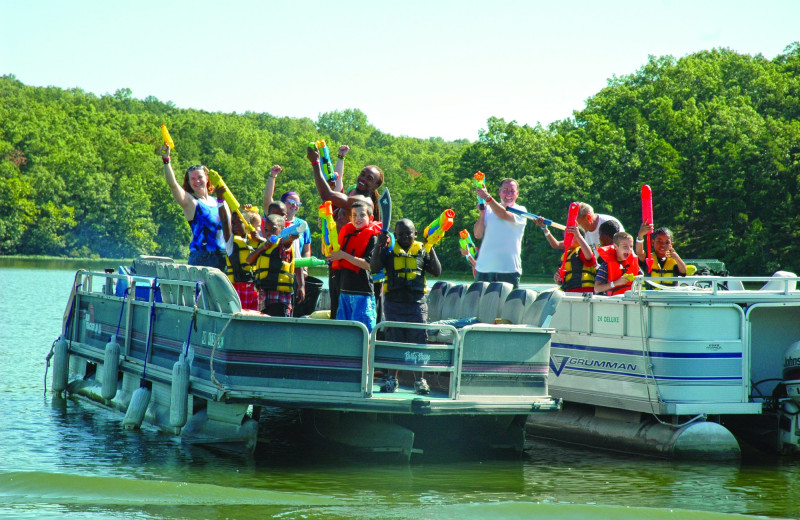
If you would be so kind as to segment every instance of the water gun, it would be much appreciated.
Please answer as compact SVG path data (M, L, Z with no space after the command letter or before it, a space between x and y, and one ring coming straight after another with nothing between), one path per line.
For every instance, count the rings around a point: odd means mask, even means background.
M322 235L322 251L324 256L329 257L331 252L340 250L338 238L338 233L335 221L333 215L332 205L331 201L325 201L319 208L319 217L322 221L321 225Z
M474 174L474 179L476 188L481 188L485 190L486 189L485 178L485 174L479 171ZM485 210L485 200L479 196L477 197L478 201L480 210Z
M161 125L161 134L163 143L168 146L170 150L174 150L175 148L174 142L169 133L166 125Z
M325 140L318 140L315 142L310 142L308 147L317 149L320 154L321 166L322 171L328 181L336 181L338 175L334 168L334 164L332 163L328 147Z
M309 257L305 257L299 258L295 260L295 267L299 268L314 267L324 266L327 265L327 261L325 259L321 259L311 256Z
M468 251L468 256L464 257L469 263L469 257L475 258L476 254L476 247L467 229L463 229L463 230L459 232L460 239L459 240L459 244L460 248Z
M281 240L285 239L291 236L300 236L307 228L307 224L304 220L298 224L294 224L290 226L284 228L279 235L273 235L268 238L269 242L274 244Z
M645 224L654 224L653 214L652 191L648 184L642 186L641 194L642 212L642 222ZM647 232L647 247L645 251L646 255L645 260L649 274L652 270L653 260L651 256L651 232Z
M566 269L566 262L575 236L571 233L566 233L564 239L564 253L562 259L562 264L558 271L561 280L564 280ZM577 225L577 221L579 210L579 204L575 202L572 202L569 207L566 227L575 226Z
M424 229L423 236L425 240L424 247L428 253L434 245L439 242L444 235L445 232L451 228L454 222L455 212L451 209L446 209L439 217L432 222Z
M209 170L208 178L214 186L224 187L223 199L227 202L229 208L238 215L248 232L256 231L255 229L242 215L239 210L240 206L238 201L227 186L219 173L214 170Z

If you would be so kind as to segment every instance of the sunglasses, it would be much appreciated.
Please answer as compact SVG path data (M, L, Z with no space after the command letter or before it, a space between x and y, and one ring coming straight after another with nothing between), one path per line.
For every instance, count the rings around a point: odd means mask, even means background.
M191 171L198 170L203 170L204 168L204 166L200 164L198 165L194 165L189 167L186 171L186 173L190 173Z
M295 207L299 207L302 206L302 202L297 201L293 200L287 200L286 199L285 204L290 205Z

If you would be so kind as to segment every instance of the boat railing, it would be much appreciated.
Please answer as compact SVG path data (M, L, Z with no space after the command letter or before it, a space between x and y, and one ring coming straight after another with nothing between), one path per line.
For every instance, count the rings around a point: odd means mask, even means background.
M757 291L767 293L788 295L796 291L800 278L793 273L779 271L772 276L762 276L758 277L748 276L696 276L672 278L636 276L631 291L638 296L644 291L652 291L657 290L663 294L674 292L686 293L690 291L715 296L722 292L726 293L732 291ZM677 281L677 285L665 285L665 281ZM760 283L762 287L754 287Z

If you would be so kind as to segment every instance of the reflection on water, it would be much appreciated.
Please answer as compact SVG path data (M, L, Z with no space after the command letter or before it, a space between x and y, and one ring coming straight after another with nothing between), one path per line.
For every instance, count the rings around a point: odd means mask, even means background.
M679 518L720 519L719 513L798 517L800 466L793 460L746 459L741 465L669 462L531 440L530 448L520 460L435 461L420 459L407 466L336 459L303 444L296 434L296 416L290 411L274 412L262 424L262 442L254 457L233 457L183 445L175 438L153 430L123 431L119 414L82 400L56 398L43 392L44 358L60 329L60 323L74 271L0 268L0 418L0 517L31 518L65 517L82 518L432 518L472 519L495 518L675 518L673 509L694 510L698 513L681 512Z

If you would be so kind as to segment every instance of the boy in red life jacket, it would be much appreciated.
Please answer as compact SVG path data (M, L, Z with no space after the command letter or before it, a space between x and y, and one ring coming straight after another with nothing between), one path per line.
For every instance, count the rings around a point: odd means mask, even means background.
M259 310L264 314L274 316L287 317L291 316L295 279L298 278L298 285L303 285L303 279L296 274L303 269L294 267L295 256L292 243L298 236L292 235L281 240L279 235L285 226L285 219L278 215L268 215L264 221L264 237L267 241L247 257L247 263L254 266L255 283L259 296Z
M381 230L381 223L373 221L372 208L367 200L353 202L350 220L338 233L340 250L331 253L329 257L333 262L332 269L338 272L339 285L340 289L336 319L361 321L370 332L375 325L377 317L376 304L370 272L370 261Z
M639 273L638 258L633 251L633 237L625 232L619 232L614 235L612 245L601 247L597 250L600 260L600 266L597 271L595 281L595 293L609 296L623 293L629 289L634 278Z

